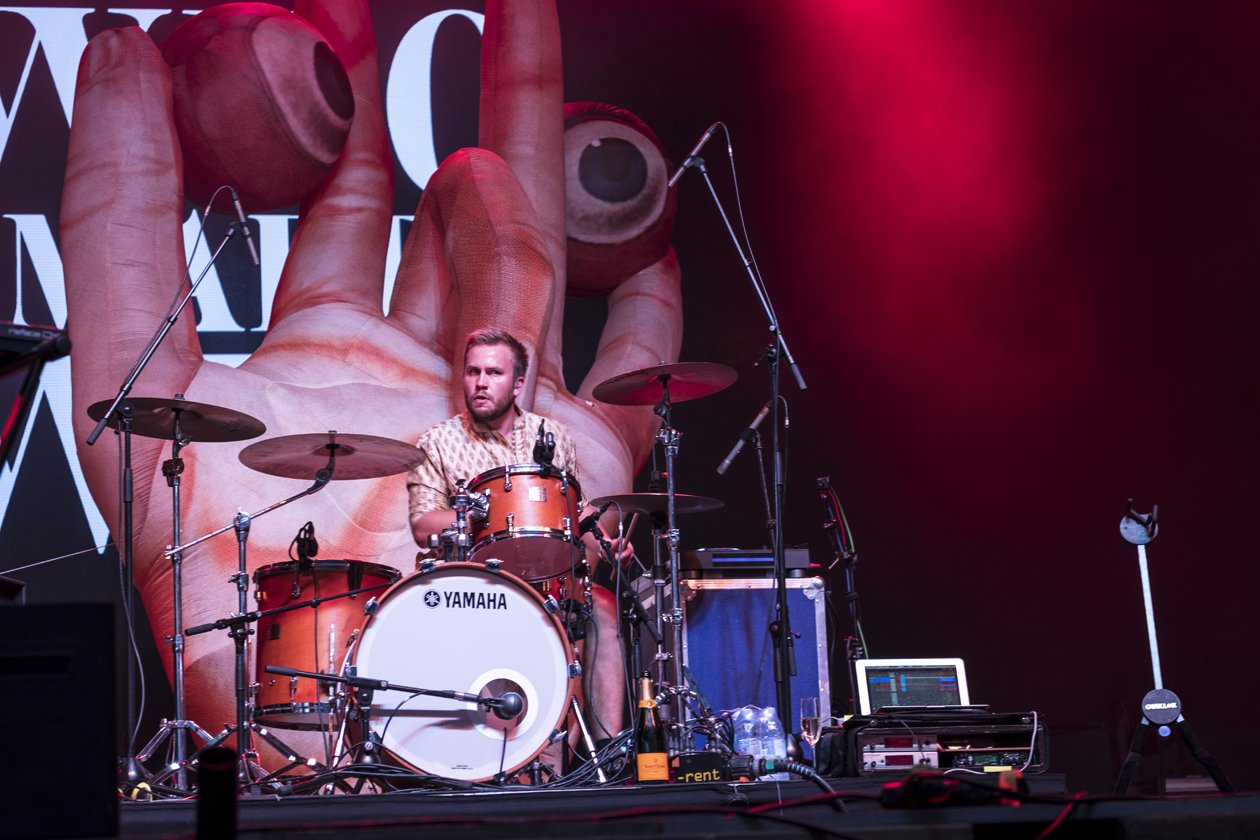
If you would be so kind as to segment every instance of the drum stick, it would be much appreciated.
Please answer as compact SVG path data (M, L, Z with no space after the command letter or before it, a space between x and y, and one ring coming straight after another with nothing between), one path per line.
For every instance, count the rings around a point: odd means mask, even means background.
M634 531L639 517L639 512L635 510L630 517L628 526L625 528L623 536L628 539Z

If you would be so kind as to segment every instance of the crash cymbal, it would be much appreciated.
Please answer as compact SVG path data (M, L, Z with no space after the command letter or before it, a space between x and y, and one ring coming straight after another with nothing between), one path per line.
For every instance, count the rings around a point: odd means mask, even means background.
M255 471L283 477L312 479L318 471L328 466L330 456L335 455L332 480L347 480L383 477L404 472L424 462L424 454L412 444L388 438L331 431L326 433L288 435L261 441L244 448L239 455L241 462Z
M721 364L701 362L688 362L659 365L615 376L599 384L592 394L602 402L618 405L655 405L661 400L667 383L671 403L676 403L711 395L728 387L736 381L738 375L734 369Z
M667 513L668 493L643 492L608 496L591 500L587 503L595 507L602 507L607 504L619 506L623 514L638 513L652 515L663 515ZM707 497L685 494L675 494L675 510L677 514L697 513L715 510L724 506L722 501Z
M132 433L146 437L173 440L177 419L179 433L194 442L220 442L246 440L261 436L266 430L265 424L251 416L232 409L178 399L148 398L128 398L133 411L131 425ZM112 399L93 403L86 411L92 420L100 421L113 403Z

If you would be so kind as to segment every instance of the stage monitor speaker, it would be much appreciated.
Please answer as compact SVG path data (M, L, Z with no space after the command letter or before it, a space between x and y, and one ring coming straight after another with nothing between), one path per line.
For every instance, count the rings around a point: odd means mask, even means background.
M683 658L709 703L715 710L734 709L750 704L760 706L777 705L774 672L774 651L769 626L774 617L775 595L774 580L764 578L683 579L679 589L684 603ZM779 710L780 719L794 731L801 697L819 696L821 710L830 710L830 701L825 586L821 577L788 578L788 616L793 634L797 673L789 682L794 709Z
M0 720L5 720L4 757L0 778L0 836L15 838L77 837L110 837L118 834L118 808L113 605L107 604L61 605L42 604L0 607Z

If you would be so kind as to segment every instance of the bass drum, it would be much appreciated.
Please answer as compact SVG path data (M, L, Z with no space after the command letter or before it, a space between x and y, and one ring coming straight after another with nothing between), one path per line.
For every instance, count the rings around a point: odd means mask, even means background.
M418 773L468 781L492 780L499 773L510 775L540 754L565 719L577 682L576 659L559 620L547 608L550 602L517 577L473 563L450 562L407 577L387 591L376 610L365 619L352 661L358 676L416 688L456 691L490 698L514 691L525 701L519 714L506 720L474 703L395 690L372 692L370 708L360 710L388 756ZM350 732L355 741L367 733Z

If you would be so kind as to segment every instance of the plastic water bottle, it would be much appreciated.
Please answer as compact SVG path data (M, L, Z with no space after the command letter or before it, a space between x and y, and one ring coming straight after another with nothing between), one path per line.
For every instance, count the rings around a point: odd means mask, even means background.
M733 723L733 743L734 751L738 754L759 757L760 753L760 744L756 733L759 711L757 707L749 705L740 709L736 714Z
M761 712L757 722L762 758L786 760L787 756L787 745L786 734L774 706L766 706ZM771 780L789 780L790 776L786 771L767 775L759 778Z

